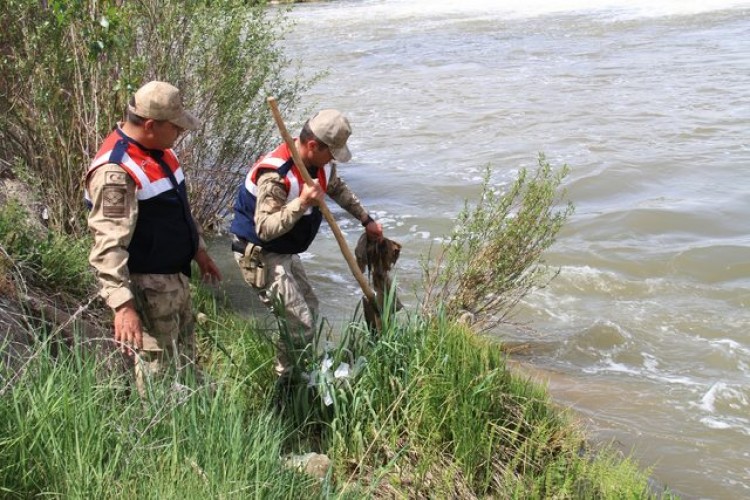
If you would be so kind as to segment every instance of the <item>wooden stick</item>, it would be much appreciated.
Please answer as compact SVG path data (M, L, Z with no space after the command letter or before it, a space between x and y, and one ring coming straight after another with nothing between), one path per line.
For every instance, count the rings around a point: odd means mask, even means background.
M338 243L342 253L350 269L360 286L366 298L377 308L377 304L375 294L370 287L368 282L356 262L339 227L324 201L321 201L318 207L321 211L331 228ZM268 97L267 101L270 107L278 128L284 140L292 155L295 164L302 176L306 184L310 185L314 182L306 168L301 158L293 138L289 133L280 114L275 97Z

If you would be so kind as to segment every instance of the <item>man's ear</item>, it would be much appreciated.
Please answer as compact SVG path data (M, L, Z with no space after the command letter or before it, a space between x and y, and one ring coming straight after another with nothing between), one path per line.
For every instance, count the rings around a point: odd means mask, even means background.
M302 145L304 150L300 152L303 157L311 158L311 156L307 156L316 153L316 148L319 148L319 144L313 139L305 141Z
M153 131L153 128L155 124L155 120L151 119L146 119L143 124L143 126L144 130L149 131Z

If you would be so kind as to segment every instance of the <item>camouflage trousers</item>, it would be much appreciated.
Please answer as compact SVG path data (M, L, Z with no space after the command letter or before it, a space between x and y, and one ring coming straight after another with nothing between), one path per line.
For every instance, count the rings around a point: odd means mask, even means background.
M261 288L255 287L256 277L251 274L257 272L257 268L250 271L244 255L234 251L235 257L246 281L256 290L262 303L272 311L281 324L281 332L274 342L276 349L277 360L275 370L280 375L288 372L296 356L313 345L315 328L319 307L319 303L310 283L299 256L295 254L280 254L264 251L262 253L263 269L266 274L265 285Z
M137 309L141 318L143 329L143 345L135 361L135 373L136 385L140 394L145 396L145 389L150 378L171 368L179 372L195 363L195 340L194 323L188 277L181 273L164 275L154 274L131 274L131 288L134 294Z

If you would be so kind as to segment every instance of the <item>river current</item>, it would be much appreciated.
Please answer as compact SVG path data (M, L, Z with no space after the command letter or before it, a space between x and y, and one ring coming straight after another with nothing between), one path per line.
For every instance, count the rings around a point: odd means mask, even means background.
M462 206L478 196L483 168L490 163L494 185L507 187L522 167L534 169L539 151L555 166L571 166L564 188L577 209L544 259L561 271L551 285L527 297L516 319L529 323L530 329L503 329L495 333L506 342L523 347L512 357L541 372L555 401L574 410L595 440L612 441L683 498L750 498L750 182L750 1L527 0L521 3L484 0L342 0L294 6L289 17L293 24L283 46L289 57L301 61L304 76L324 69L329 73L304 95L303 107L337 107L352 121L352 162L340 166L341 174L385 228L386 235L405 245L397 270L403 301L413 306L420 277L420 259L450 231ZM334 324L351 316L360 294L327 226L304 258L325 313ZM229 271L226 288L241 309L251 303L239 276ZM361 228L339 210L334 211L353 249ZM289 116L287 126L295 133L306 116Z

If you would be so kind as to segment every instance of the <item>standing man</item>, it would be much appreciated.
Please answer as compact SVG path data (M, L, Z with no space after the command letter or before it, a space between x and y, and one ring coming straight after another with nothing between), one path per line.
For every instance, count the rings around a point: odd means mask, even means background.
M166 82L151 81L136 91L126 110L126 121L119 124L105 140L88 169L86 176L87 200L91 206L88 223L94 237L94 245L90 254L90 262L95 269L101 286L101 294L114 313L114 334L124 351L135 356L136 386L143 396L147 377L162 371L169 362L179 369L195 362L195 333L189 286L192 259L196 261L204 280L219 281L222 275L207 252L189 207L183 171L172 147L181 133L198 128L199 121L183 107L179 90Z
M258 291L262 302L284 321L294 341L294 351L306 349L314 340L315 321L318 311L318 301L309 282L298 254L307 250L317 234L323 216L318 206L327 193L340 206L361 222L370 238L383 238L382 226L373 220L355 195L337 174L335 164L331 161L348 162L352 156L346 144L351 132L350 122L338 110L328 109L319 112L305 123L295 144L305 165L315 182L312 186L306 185L295 165L289 149L284 142L253 165L240 188L235 207L235 216L230 229L234 235L232 248L246 281ZM282 375L288 372L295 360L284 340L277 342L277 374Z

